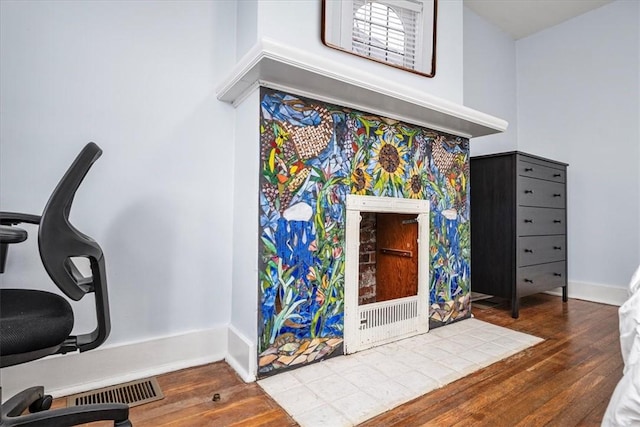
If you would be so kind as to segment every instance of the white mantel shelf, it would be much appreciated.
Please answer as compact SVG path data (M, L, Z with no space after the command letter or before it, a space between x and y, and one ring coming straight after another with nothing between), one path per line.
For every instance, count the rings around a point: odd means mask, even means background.
M493 134L505 131L508 125L507 121L428 94L397 82L389 80L342 63L330 61L302 50L263 38L237 63L227 78L218 88L217 96L219 100L237 105L258 86L264 86L298 95L396 119L433 129L469 138Z

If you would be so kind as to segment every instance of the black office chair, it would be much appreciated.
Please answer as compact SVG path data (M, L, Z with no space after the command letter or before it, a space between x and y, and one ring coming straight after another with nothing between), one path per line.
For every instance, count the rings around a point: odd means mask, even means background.
M38 224L38 241L41 260L50 278L66 296L75 301L82 299L86 294L94 293L97 322L95 330L85 335L70 336L74 323L72 307L65 298L54 293L27 289L0 289L0 367L16 365L54 354L95 349L105 341L110 331L110 324L105 263L102 250L96 242L73 227L69 222L69 214L76 191L94 162L100 157L102 151L95 143L89 143L81 151L54 190L41 216L7 212L0 212L0 236L3 252L0 262L4 263L7 251L6 244L19 242L27 237L25 231L13 226L22 223ZM118 403L87 405L50 410L52 397L44 394L44 387L30 387L2 404L0 427L39 426L54 427L71 426L102 420L114 420L114 426L131 427L128 405ZM71 259L81 257L89 260L91 277L84 277Z

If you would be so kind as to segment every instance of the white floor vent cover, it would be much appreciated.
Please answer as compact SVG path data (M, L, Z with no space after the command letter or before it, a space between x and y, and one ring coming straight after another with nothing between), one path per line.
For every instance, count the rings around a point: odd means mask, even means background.
M114 403L123 403L127 404L131 407L162 399L164 396L155 377L143 379L77 394L67 397L67 407L91 404Z
M360 319L359 336L359 349L361 350L397 340L410 335L417 333L420 327L420 320L418 316L418 301L416 296L397 299L363 305L358 307Z

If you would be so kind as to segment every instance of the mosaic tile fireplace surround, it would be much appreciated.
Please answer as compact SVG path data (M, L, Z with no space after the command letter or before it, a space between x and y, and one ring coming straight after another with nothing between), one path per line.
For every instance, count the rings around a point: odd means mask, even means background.
M262 377L343 353L345 289L345 206L347 194L428 200L430 204L429 269L429 322L432 328L470 317L469 139L375 115L262 87L260 95L260 211L258 376Z

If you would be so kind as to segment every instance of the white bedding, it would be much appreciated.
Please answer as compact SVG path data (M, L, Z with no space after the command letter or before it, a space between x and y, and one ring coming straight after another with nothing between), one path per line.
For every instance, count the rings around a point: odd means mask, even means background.
M629 289L629 297L619 310L619 322L621 350L624 363L623 377L618 384L611 398L602 422L602 427L635 426L640 426L640 267L638 267L630 282Z

